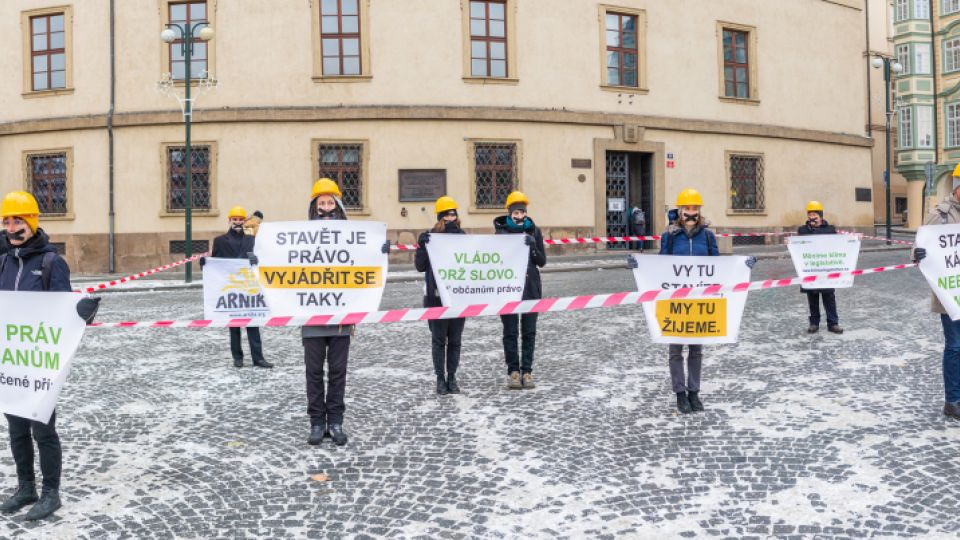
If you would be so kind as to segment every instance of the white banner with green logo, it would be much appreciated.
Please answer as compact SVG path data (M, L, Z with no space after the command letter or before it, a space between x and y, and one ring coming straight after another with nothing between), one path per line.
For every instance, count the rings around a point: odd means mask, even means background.
M0 291L0 407L3 413L41 422L47 423L54 410L58 397L69 374L72 360L84 333L85 323L76 313L76 305L81 297L78 293L30 292Z
M859 236L847 234L831 234L827 235L813 235L793 236L788 238L788 248L798 277L818 276L817 281L809 287L800 286L804 289L818 289L851 288L854 283L854 276L850 275L823 281L819 278L827 278L830 274L851 272L856 269L861 245Z
M915 247L926 249L926 256L919 264L919 268L931 287L934 293L952 320L960 320L960 224L925 225L918 229L915 240Z
M522 234L489 235L431 234L426 247L441 300L445 307L458 307L481 304L490 304L522 300L530 251Z
M203 272L204 317L209 320L218 321L241 318L248 318L258 321L266 320L271 313L262 292L256 271L246 259L229 259L206 257Z

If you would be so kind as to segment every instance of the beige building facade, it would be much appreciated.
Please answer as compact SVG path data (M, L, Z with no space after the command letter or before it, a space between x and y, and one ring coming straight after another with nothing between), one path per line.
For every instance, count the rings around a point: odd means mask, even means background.
M720 230L765 231L791 229L802 223L807 199L822 200L829 220L845 228L871 229L876 215L872 200L873 140L867 136L864 6L862 0L797 0L789 2L674 0L565 1L563 10L552 0L308 0L294 2L116 0L112 39L109 0L60 1L8 0L0 3L0 64L19 67L0 81L0 190L33 190L43 206L42 226L63 246L72 268L87 272L107 271L112 237L117 271L138 270L182 257L184 123L175 101L155 89L167 72L176 80L185 69L178 47L159 40L165 24L207 20L216 32L212 40L195 45L196 75L215 77L218 86L198 97L193 118L194 238L206 241L225 230L226 211L235 204L262 211L268 220L304 220L311 183L322 174L340 180L351 218L385 221L393 240L408 243L434 222L432 198L445 193L458 200L466 229L489 232L510 188L529 195L531 216L549 237L626 234L630 208L646 212L649 233L659 233L677 192L690 186L703 192L707 215ZM114 100L111 114L111 38L114 45Z

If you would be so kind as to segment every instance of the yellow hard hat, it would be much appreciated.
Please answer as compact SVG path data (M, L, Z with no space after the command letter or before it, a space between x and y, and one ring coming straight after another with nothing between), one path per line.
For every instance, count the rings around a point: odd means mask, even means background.
M507 197L505 206L508 210L511 205L519 204L530 205L529 200L523 192L517 191L513 191Z
M316 198L321 195L332 195L338 198L342 197L340 189L334 181L328 178L321 178L315 182L312 191L311 200Z
M244 219L248 218L246 212L244 208L240 206L235 206L229 210L228 218L232 218L236 217Z
M955 168L952 174L952 176L956 177L960 177L960 163L958 163L958 164Z
M445 213L452 210L457 210L458 206L455 200L448 196L442 196L436 200L435 207L435 213L440 214Z
M689 188L680 192L677 198L676 204L678 207L689 206L703 206L703 200L701 195L696 189Z
M818 201L811 201L807 203L806 212L823 212L824 208L822 204Z
M40 213L38 203L32 194L22 191L15 191L7 194L4 198L0 207L0 217L4 218L9 217L18 217L27 222L28 226L35 232L39 225L39 215Z

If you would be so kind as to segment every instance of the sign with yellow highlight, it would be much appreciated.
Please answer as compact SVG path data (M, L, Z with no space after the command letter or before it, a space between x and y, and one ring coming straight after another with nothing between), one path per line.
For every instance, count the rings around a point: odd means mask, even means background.
M661 300L656 302L656 319L663 336L700 338L711 337L727 337L727 298L718 298L716 299L684 300Z

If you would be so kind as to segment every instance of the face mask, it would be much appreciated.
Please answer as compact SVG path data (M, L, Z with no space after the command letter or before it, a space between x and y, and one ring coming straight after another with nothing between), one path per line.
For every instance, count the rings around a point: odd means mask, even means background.
M244 230L243 229L243 224L231 224L231 229L238 231Z
M811 218L812 219L808 219L807 224L809 226L814 227L818 226L819 222L819 220Z
M691 214L683 213L682 215L684 223L685 222L691 222L696 223L699 219L699 214Z
M336 210L335 208L329 211L325 211L318 208L317 211L317 219L325 220L332 219L336 218Z
M6 236L9 241L13 241L22 242L24 239L25 230L21 229L12 233L5 231Z
M520 225L524 224L526 218L524 217L522 217L518 218L514 217L512 218L515 224Z
M445 225L445 231L449 232L456 231L458 228L456 222L446 222Z

